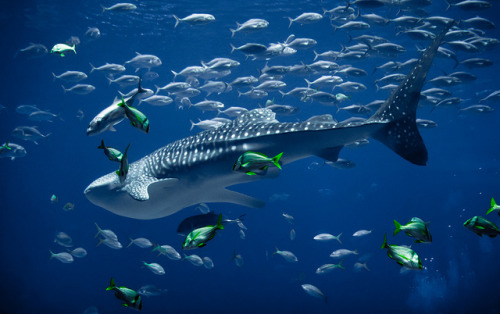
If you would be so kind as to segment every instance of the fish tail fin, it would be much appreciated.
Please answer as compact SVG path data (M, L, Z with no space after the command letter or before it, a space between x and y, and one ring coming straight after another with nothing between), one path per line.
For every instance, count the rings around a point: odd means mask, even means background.
M343 233L341 232L336 238L337 241L341 244L342 244L342 240L341 242L340 238Z
M196 124L191 120L190 121L191 124L190 131L194 130L193 129Z
M307 79L305 79L305 80L307 84L307 86L309 89L312 83Z
M176 28L180 22L180 19L175 15L172 16L175 18L176 22L174 26L174 28Z
M289 20L289 24L288 28L290 28L291 27L293 23L293 19L291 17L287 17Z
M73 50L75 54L77 54L76 51L76 44L73 44L72 49Z
M173 78L174 82L176 78L179 74L176 72L172 70L171 71L174 75L174 80Z
M103 243L104 239L100 238L99 237L99 241L97 245L95 246L97 247Z
M401 230L401 224L395 220L394 221L395 229L393 233L394 236L400 232Z
M120 101L117 105L121 107L127 107L127 105L125 101L123 95L124 97L123 93L119 92L121 96L121 103Z
M91 67L90 73L93 73L91 72L95 71L96 67L92 65L94 64L90 63L89 63Z
M101 229L98 225L99 224L95 223L96 226L98 231L97 232L95 236L93 237L96 238L97 238L99 234L100 234L102 230Z
M315 56L313 60L313 61L317 61L316 60L319 56L319 55L314 49L313 51Z
M101 5L102 11L103 14L106 10L106 7L103 5Z
M67 91L68 91L62 84L61 86L65 94Z
M230 44L231 48L231 55L234 51L235 49L236 51L236 48L232 43Z
M275 252L272 253L273 255L278 253L279 250L276 246L275 248Z
M387 242L387 234L385 234L384 237L384 241L381 247L381 249L383 249L388 247Z
M129 143L125 150L124 154L123 152L123 157L121 158L127 158L128 150L131 144L132 143Z
M155 85L156 90L155 94L156 96L161 89L160 86L159 86L155 84L154 87Z
M280 90L279 92L282 96L283 99L284 97L286 94L286 93Z
M114 279L111 277L109 286L106 288L106 292L107 291L114 289L116 286Z
M50 258L51 259L56 255L50 250L49 251L51 255Z
M342 259L337 266L342 269L345 270L345 268L346 267L342 266L343 259Z
M381 122L386 124L371 136L385 145L405 159L416 165L426 165L428 158L427 150L418 130L416 123L416 113L421 91L435 55L446 33L454 23L450 23L444 29L435 39L424 52L415 66L405 79L378 110L369 120L372 122Z
M131 246L134 242L135 241L131 238L130 237L130 242L127 246L127 248Z
M230 30L232 34L231 33L231 38L233 38L235 34L236 30L230 28L229 30Z
M101 144L96 148L100 149L105 149L105 145L103 140L101 140Z
M368 271L372 271L368 268L367 263L366 261L364 264L363 262L363 267Z
M53 77L53 81L55 81L57 77L55 73L53 71L52 73Z
M490 208L487 212L486 214L488 214L495 210L497 207L498 209L498 206L493 197L492 196L490 204Z
M445 0L445 1L447 5L447 7L445 11L448 11L450 9L451 5L451 3L447 0Z
M281 165L280 165L279 161L283 154L283 152L280 153L274 157L272 158L273 164L274 162L274 165L280 169L282 169Z
M221 229L225 229L224 228L222 224L222 214L219 214L218 220L216 226L217 228L223 230Z

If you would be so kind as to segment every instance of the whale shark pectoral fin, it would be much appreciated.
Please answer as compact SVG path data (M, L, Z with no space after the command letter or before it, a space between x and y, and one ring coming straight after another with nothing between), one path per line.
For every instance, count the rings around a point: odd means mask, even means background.
M252 197L238 192L232 191L225 189L221 189L210 193L210 199L205 202L224 202L231 203L253 208L260 208L264 206L265 202L261 200Z
M149 186L153 186L156 188L167 188L172 186L176 184L179 180L176 178L157 179L153 177L147 177L140 180L135 180L125 187L130 196L136 200L143 201L149 200L149 195L148 190Z
M324 159L328 161L336 162L338 160L340 151L343 147L344 146L335 146L337 147L332 147L326 148L315 154L319 157Z

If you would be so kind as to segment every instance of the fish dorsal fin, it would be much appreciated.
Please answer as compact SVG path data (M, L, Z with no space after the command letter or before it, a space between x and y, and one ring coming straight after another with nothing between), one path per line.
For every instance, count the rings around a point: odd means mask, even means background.
M248 124L260 122L269 123L275 123L279 122L275 118L275 114L272 110L263 108L257 108L259 109L254 109L240 115L234 122L239 126L243 126Z
M137 53L136 51L136 55L139 56L142 54L138 52Z
M153 184L160 184L166 187L170 186L178 182L178 178L173 178L159 179L152 177L144 177L140 178L137 178L125 187L125 189L133 199L140 201L145 201L149 199L148 187Z

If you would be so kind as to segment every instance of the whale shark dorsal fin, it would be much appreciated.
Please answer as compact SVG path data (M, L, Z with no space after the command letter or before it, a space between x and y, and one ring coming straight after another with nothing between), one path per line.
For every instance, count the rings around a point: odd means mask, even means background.
M208 203L211 202L224 202L231 203L248 207L253 208L260 208L264 206L265 202L261 200L252 197L241 193L225 189L220 189L211 193L208 199L204 201Z
M235 122L238 126L242 126L247 125L252 123L263 122L274 123L278 122L275 118L276 115L272 110L263 108L258 108L260 109L255 109L244 113L239 116L235 121Z
M176 178L157 179L153 177L144 177L146 178L137 179L130 183L125 188L129 195L136 200L140 201L144 201L149 200L148 186L152 185L160 185L164 188L167 188L176 184L179 180Z

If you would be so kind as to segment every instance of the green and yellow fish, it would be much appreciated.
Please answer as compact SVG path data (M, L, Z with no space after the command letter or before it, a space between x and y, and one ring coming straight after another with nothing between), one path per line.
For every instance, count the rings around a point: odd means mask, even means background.
M200 248L206 245L206 243L214 237L217 230L221 230L224 229L222 222L222 214L219 214L218 220L216 225L211 225L204 227L198 228L189 233L186 237L184 242L182 246L183 249L187 250L191 249Z
M417 217L413 217L406 225L402 225L395 220L394 219L395 229L393 235L395 235L401 231L402 229L407 235L415 238L415 243L428 243L432 242L432 237L428 229L427 224L428 224L421 219Z
M106 289L106 291L112 290L116 292L115 293L116 298L124 302L122 305L126 307L130 307L138 310L142 310L142 301L141 297L135 290L125 287L121 286L121 287L116 286L113 278L110 279L110 285Z
M150 132L149 131L149 121L147 117L141 112L135 108L131 106L129 106L124 100L122 95L122 101L117 105L124 108L127 117L130 121L132 126L133 126L146 133Z
M490 208L487 212L486 214L488 214L494 211L498 211L497 212L500 217L500 206L495 202L494 198L491 198Z
M108 158L109 160L117 162L121 162L123 155L120 151L114 148L110 147L106 147L103 140L101 140L101 145L97 147L99 148L97 149L103 149L105 154Z
M381 248L383 249L387 249L387 255L401 266L409 269L416 270L422 270L422 264L420 259L417 253L408 247L395 245L387 245L387 234L385 234L384 240L383 244Z
M500 234L500 231L496 225L492 222L480 216L474 216L466 221L464 224L465 227L478 235L482 237L482 235L486 235L492 238L495 237Z
M280 169L282 169L279 161L283 154L283 152L271 158L262 153L256 152L247 151L240 156L233 166L233 171L237 171L246 173L248 175L256 175L257 173L261 173L267 169L269 165L274 165Z
M62 57L64 57L66 52L73 51L76 55L76 52L75 45L71 46L64 44L57 44L55 45L54 45L50 52L50 53L54 53L58 54Z
M116 171L116 173L119 177L120 183L124 184L123 183L125 180L127 176L129 168L128 157L127 159L128 150L130 146L130 143L129 143L121 159L120 160L120 165L119 170Z

